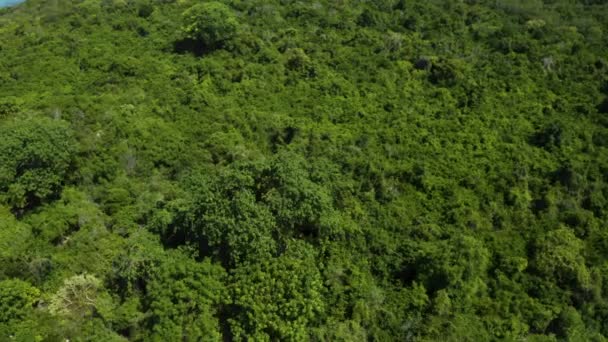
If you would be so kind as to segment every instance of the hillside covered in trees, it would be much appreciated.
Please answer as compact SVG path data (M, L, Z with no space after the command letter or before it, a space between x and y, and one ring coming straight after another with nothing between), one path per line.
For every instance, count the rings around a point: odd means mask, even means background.
M313 0L30 0L0 11L0 341L608 341L608 2L601 0Z

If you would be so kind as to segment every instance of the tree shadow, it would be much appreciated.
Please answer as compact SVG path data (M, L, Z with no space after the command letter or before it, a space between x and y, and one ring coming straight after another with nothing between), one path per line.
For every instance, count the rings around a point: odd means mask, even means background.
M173 52L180 54L186 54L190 53L198 57L202 57L204 55L209 53L214 50L215 47L209 45L199 40L190 38L185 38L174 42L173 47Z
M608 95L601 103L596 106L597 111L602 114L608 114Z

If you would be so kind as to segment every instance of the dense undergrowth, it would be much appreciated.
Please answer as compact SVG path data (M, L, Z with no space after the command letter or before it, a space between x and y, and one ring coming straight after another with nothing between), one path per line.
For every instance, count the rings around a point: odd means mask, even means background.
M24 341L214 341L221 340L350 341L605 341L608 332L608 5L603 1L546 0L366 1L225 0L219 3L187 0L28 0L24 5L0 10L0 338Z

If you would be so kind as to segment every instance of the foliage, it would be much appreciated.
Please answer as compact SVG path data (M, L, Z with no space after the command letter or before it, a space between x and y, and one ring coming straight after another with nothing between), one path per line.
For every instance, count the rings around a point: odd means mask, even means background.
M190 259L182 257L176 257L170 259L158 269L149 286L152 331L152 340L163 341L181 339L189 341L221 341L217 316L223 293L223 269L208 262L196 262Z
M59 191L66 180L76 144L71 139L71 133L66 123L45 118L30 118L23 120L12 120L0 125L0 134L3 138L0 144L0 189L5 193L0 200L17 208L22 208L33 205L54 195Z
M279 258L267 259L263 262L252 266L239 268L233 275L233 284L231 289L233 300L233 311L236 316L231 322L231 331L232 337L238 340L249 338L260 340L308 340L309 329L324 312L324 304L322 298L323 288L319 270L315 266L315 257L313 248L302 243L292 243L286 247L286 253Z
M0 272L0 278L18 274L23 266L24 261L27 259L28 249L31 243L32 233L30 227L23 223L18 221L10 212L8 208L0 207L0 261L3 266Z
M22 319L27 315L29 311L33 309L33 305L39 300L40 291L26 282L19 280L4 280L0 282L0 308L1 312L0 317L0 324L8 323L12 321Z
M0 340L35 341L197 341L201 340L370 341L604 341L608 335L608 84L608 5L605 1L441 0L318 1L250 0L214 1L164 0L58 1L30 0L0 12Z
M194 5L183 13L185 23L184 32L189 38L201 41L209 46L218 46L233 38L237 31L238 27L238 21L230 8L222 3L213 1L211 2L206 2Z

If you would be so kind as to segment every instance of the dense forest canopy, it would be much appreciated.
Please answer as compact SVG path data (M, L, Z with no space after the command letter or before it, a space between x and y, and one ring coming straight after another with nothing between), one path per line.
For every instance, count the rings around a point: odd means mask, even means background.
M0 9L0 340L35 341L608 341L608 2L601 0L338 0L220 0L28 0L21 5Z

